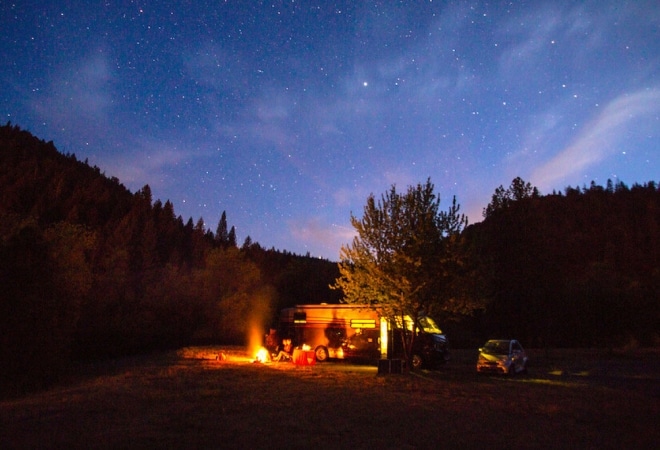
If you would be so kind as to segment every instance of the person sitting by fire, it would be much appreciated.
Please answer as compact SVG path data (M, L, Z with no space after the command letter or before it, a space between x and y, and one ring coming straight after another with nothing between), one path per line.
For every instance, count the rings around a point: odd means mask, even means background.
M271 356L276 355L278 350L278 341L277 330L271 328L268 333L265 337L265 346Z
M293 348L291 339L284 339L282 348L279 352L276 357L273 358L273 361L277 362L282 361L287 361L291 360L292 356L292 352Z

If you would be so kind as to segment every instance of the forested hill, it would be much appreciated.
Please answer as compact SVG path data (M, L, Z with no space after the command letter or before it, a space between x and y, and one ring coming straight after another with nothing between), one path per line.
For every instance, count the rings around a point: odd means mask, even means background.
M50 382L71 360L108 357L198 343L245 343L247 332L259 334L275 323L278 310L297 303L338 303L341 292L328 289L339 274L334 262L263 248L248 238L240 247L224 213L215 232L206 229L202 219L183 221L169 201L153 200L149 185L132 194L115 178L108 178L98 168L58 152L55 146L9 124L0 127L0 352L0 396L19 392L22 388ZM459 310L462 301L486 306L472 316L448 315L437 318L455 346L476 346L491 337L516 337L529 347L610 347L628 345L660 345L660 190L655 182L629 187L620 182L571 188L544 196L518 178L509 189L497 188L481 222L467 227L459 239L456 272L444 276L451 281L439 296L452 298Z
M468 228L465 235L480 263L479 275L489 303L477 327L482 336L514 335L531 346L591 347L656 346L660 344L660 190L656 182L629 186L608 181L606 186L570 187L563 192L542 196L528 184L517 178L507 190L499 186L485 212L485 220Z
M0 293L0 361L0 386L9 377L41 366L45 373L57 373L57 367L73 357L104 357L199 342L244 342L246 333L253 322L265 327L270 326L276 312L283 307L302 302L338 302L338 293L327 288L337 276L337 263L262 247L248 238L240 247L236 244L234 232L224 213L215 232L205 229L203 219L185 221L175 213L172 203L153 200L149 185L133 194L115 178L108 178L97 168L58 152L52 142L45 142L18 127L8 124L0 128L0 284L4 287Z

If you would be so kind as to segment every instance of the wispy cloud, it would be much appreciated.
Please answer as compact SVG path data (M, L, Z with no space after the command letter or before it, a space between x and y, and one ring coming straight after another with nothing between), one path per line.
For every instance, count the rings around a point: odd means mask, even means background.
M534 171L531 176L532 182L543 190L553 187L558 181L584 171L588 168L604 160L616 152L622 143L629 135L631 127L640 121L654 116L660 113L660 89L655 88L622 95L610 102L599 115L584 128L572 142L554 157Z
M347 225L328 224L318 217L299 221L290 221L288 224L291 237L309 249L311 255L315 256L319 255L328 256L328 249L336 249L337 254L329 256L335 258L339 256L339 250L341 246L350 243L355 235L355 230L351 227Z
M555 8L545 7L529 11L520 16L515 16L509 21L502 24L496 36L496 43L503 49L499 63L500 72L505 76L519 76L521 69L534 67L544 55L550 45L552 38L557 32L562 20L560 11Z
M148 184L153 188L160 188L170 185L174 180L167 181L166 173L178 166L197 157L208 155L204 152L180 147L170 142L153 139L139 139L130 141L125 145L130 146L130 150L106 155L101 165L110 175L115 176L128 186L136 189Z
M336 207L342 208L356 204L360 204L360 202L365 202L369 194L367 191L366 195L364 190L360 188L355 188L341 187L334 192L333 196L334 202Z
M111 87L112 75L106 56L101 52L97 52L89 57L77 62L66 70L62 70L53 77L47 90L48 94L47 98L33 97L33 108L45 122L49 123L54 128L82 128L95 130L107 123L112 105L112 91Z

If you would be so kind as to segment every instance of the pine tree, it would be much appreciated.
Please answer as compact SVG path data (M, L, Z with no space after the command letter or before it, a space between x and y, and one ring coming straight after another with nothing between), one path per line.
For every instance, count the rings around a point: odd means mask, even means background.
M237 247L236 235L235 228L236 227L232 226L228 234L227 243L228 246L233 247Z
M217 227L215 239L218 244L223 247L229 245L229 237L227 220L225 211L223 211L219 222Z

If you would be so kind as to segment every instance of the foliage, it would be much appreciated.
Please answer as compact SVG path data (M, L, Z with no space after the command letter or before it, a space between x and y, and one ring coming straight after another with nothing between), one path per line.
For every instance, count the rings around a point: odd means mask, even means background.
M313 298L317 301L332 301L334 295L327 286L335 277L336 265L328 261L267 250L249 240L240 250L237 246L234 226L229 229L224 211L215 234L205 228L204 219L183 221L169 201L154 200L148 184L133 195L115 178L106 178L99 169L76 159L75 155L59 154L52 142L46 143L15 126L8 124L0 128L0 276L4 288L0 296L0 327L3 331L1 350L0 382L5 390L27 388L55 379L60 368L73 358L100 358L181 346L192 342L239 343L247 339L248 327L270 325L279 305Z
M341 247L339 268L340 274L333 287L344 292L343 302L354 304L367 304L378 309L381 314L395 323L403 323L406 316L411 318L414 326L410 336L405 327L401 328L408 358L415 339L419 316L443 307L449 298L447 294L453 272L451 266L459 263L454 248L467 221L459 212L459 207L454 199L452 206L446 213L439 210L440 200L436 195L431 180L408 189L405 194L398 193L394 185L377 201L373 194L369 196L361 220L351 214L351 222L358 233L351 245Z
M654 182L629 188L622 183L609 182L605 188L592 183L588 188L567 188L565 194L555 193L546 196L524 195L509 202L505 208L493 207L485 220L468 228L466 238L472 242L481 262L480 273L489 275L487 287L489 303L476 327L481 337L516 336L528 346L613 347L633 342L637 345L654 345L659 338L657 328L660 318L658 299L660 295L660 191Z
M508 189L506 189L501 185L496 189L488 206L483 210L483 215L486 219L498 211L502 210L519 201L530 198L538 198L540 194L537 188L532 186L529 182L524 182L521 177L516 177L512 182Z

